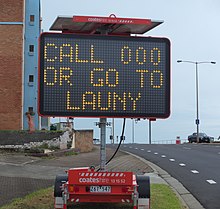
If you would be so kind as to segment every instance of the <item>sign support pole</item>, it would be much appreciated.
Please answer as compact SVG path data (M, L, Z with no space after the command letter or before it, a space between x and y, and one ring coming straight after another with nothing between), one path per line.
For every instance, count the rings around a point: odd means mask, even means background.
M151 135L152 137L151 132L151 120L149 118L149 144L151 144Z
M100 124L99 122L100 132L100 141L101 139L100 146L100 171L106 171L106 126L107 118L100 118Z
M99 123L100 131L100 171L106 171L106 132L107 118L100 118L100 125ZM105 26L104 26L99 29L99 30L102 35L107 35L108 33L109 28Z

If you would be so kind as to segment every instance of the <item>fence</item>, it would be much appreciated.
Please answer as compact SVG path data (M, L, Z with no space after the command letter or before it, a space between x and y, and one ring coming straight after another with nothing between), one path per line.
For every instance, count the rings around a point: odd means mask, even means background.
M164 140L152 141L152 144L181 144L189 142L188 141L187 139L183 139L179 140L181 142L179 142L175 139L171 139L173 140Z

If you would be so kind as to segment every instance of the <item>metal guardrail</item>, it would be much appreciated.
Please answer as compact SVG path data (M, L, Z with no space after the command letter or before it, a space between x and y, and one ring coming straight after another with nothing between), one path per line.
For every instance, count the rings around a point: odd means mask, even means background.
M189 141L187 139L175 140L177 139L173 140L162 140L152 141L152 144L181 144L186 143ZM178 142L179 141L181 142Z
M180 141L179 139L180 143L176 142L179 141L175 139L176 140L162 140L152 141L152 144L181 144L188 143L188 140L186 139L180 139ZM213 143L220 143L220 139L216 138L215 137Z

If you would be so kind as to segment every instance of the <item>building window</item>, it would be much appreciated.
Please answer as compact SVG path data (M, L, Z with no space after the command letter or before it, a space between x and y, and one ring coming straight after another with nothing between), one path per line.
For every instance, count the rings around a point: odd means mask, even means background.
M34 52L34 45L29 45L29 52Z
M28 51L29 55L33 56L34 54L34 45L29 45L29 53Z
M34 22L35 16L34 15L30 15L30 22Z
M28 85L30 86L34 86L34 75L29 75Z
M29 75L29 82L34 82L34 75Z
M29 113L33 113L34 111L33 112L33 107L28 107L28 111Z
M34 108L32 107L28 107L28 112L24 113L27 115L35 116L33 115L35 115Z
M30 25L34 25L35 17L35 15L30 15L30 17L29 21Z

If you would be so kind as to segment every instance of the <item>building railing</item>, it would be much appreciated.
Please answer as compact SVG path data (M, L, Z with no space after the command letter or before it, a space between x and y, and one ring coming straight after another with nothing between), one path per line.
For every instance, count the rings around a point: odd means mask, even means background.
M152 141L152 144L181 144L186 143L189 141L186 139L182 139L176 140L178 139L173 139L171 140L162 140Z

